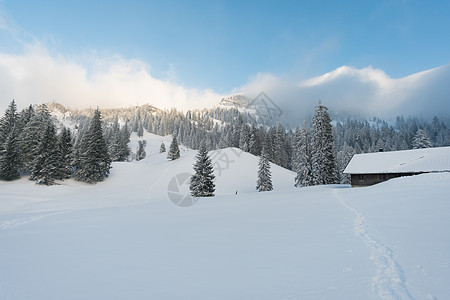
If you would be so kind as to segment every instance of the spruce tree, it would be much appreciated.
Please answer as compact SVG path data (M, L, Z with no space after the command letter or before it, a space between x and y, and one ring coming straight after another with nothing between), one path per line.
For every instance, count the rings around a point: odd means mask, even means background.
M5 112L4 116L0 119L0 154L1 156L1 152L4 148L4 145L13 129L16 124L17 118L18 120L17 108L14 100L12 100L7 109Z
M312 119L313 130L312 137L312 172L314 185L329 184L333 184L337 182L336 162L335 153L335 142L332 129L331 120L328 112L328 108L322 105L321 105L320 100Z
M144 133L144 130L143 125L141 120L139 120L138 124L137 133L138 137L142 137Z
M297 174L295 178L295 187L309 186L313 185L312 168L312 149L310 134L309 130L305 128L301 129L297 128L295 134L294 149L295 147L293 166L294 170Z
M4 143L0 155L0 179L5 180L12 180L20 178L20 158L18 149L17 136L17 131L15 125Z
M355 154L356 154L354 148L350 146L349 147L345 141L344 144L342 148L337 154L337 162L339 179L339 183L342 184L350 184L351 182L351 178L350 174L344 174L343 172L350 161Z
M126 161L127 159L130 155L131 149L127 146L130 141L130 132L128 126L128 122L125 122L124 126L121 128L119 137L118 146L118 157L117 161Z
M173 160L178 159L180 156L180 151L178 143L176 137L176 135L173 135L173 138L171 143L169 147L169 150L167 156L168 159Z
M426 148L430 148L432 147L432 143L429 138L427 134L424 130L420 129L419 129L415 135L412 142L413 148L414 149Z
M36 149L34 153L34 158L31 165L30 174L30 180L35 180L38 184L53 185L55 180L59 178L59 172L58 167L60 156L58 151L56 134L54 126L52 123L49 123L42 136Z
M286 133L284 127L280 124L279 123L276 132L274 147L274 155L275 163L280 166L287 168L288 164L287 144Z
M111 161L120 161L121 155L121 138L120 129L117 116L115 116L112 126L110 129L106 139L108 143L108 152L110 156Z
M258 165L259 166L258 173L257 185L256 188L258 192L266 191L270 191L274 189L273 188L271 177L270 165L269 161L266 156L265 149L263 147L262 151Z
M259 129L254 126L252 126L251 130L251 134L250 138L249 147L250 153L256 156L259 156L261 152L262 146L261 133L260 129Z
M251 149L249 149L250 139L250 129L248 125L244 123L243 123L240 130L239 144L239 148L244 151L247 152Z
M23 130L20 134L19 141L20 157L22 164L22 172L29 172L33 166L33 161L38 152L37 148L42 140L44 134L49 126L54 126L51 119L51 116L45 104L41 104L33 113L29 121L25 126Z
M73 151L72 141L72 137L69 129L64 127L61 132L58 138L58 148L60 159L59 157L58 170L58 179L67 179L71 177L72 173Z
M136 160L138 161L144 159L146 157L146 153L145 148L147 143L145 139L144 141L139 140L138 143L138 148L136 152Z
M213 173L214 172L211 160L208 154L208 150L205 142L202 142L196 156L196 162L194 168L195 174L191 176L190 187L191 195L194 197L210 197L214 196L215 188L214 181L215 177Z
M166 148L164 142L162 142L160 148L159 152L162 153L166 152Z
M89 183L95 183L103 180L108 177L111 166L111 161L107 150L107 146L102 133L102 124L100 111L97 109L94 114L94 116L91 121L90 128L84 135L81 142L76 161L76 170L75 177L77 180Z

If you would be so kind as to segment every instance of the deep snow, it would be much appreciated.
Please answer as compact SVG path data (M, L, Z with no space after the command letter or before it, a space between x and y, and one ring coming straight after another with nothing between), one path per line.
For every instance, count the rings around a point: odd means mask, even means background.
M190 207L178 207L171 201L169 195L187 195L187 185L177 186L176 175L191 173L196 152L183 147L180 160L167 161L166 154L159 154L160 143L164 140L168 149L171 138L146 134L147 158L138 162L114 163L110 178L94 186L68 180L57 186L37 186L25 178L10 183L0 182L0 299L448 299L450 295L448 280L450 276L450 173L430 174L396 179L371 187L355 189L340 185L294 189L294 173L272 165L274 191L261 193L255 191L258 158L232 148L211 152L216 171L216 197L201 199ZM134 136L131 148L135 151L137 140Z

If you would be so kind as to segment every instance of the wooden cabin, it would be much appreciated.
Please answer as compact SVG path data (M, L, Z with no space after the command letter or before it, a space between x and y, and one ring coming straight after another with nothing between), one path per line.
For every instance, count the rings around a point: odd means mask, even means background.
M375 184L394 178L405 176L410 176L424 173L443 172L450 172L450 147L439 147L435 148L429 148L399 151L381 152L361 154L355 154L349 163L343 173L351 175L351 183L353 187L364 186L369 186Z

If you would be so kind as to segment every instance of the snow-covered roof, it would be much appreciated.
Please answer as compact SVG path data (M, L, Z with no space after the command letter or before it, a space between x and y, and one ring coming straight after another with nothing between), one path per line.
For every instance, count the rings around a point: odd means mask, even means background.
M369 174L392 173L407 173L430 172L450 172L450 147L440 147L436 148L430 148L410 150L399 151L358 154L354 155L344 171L345 174Z

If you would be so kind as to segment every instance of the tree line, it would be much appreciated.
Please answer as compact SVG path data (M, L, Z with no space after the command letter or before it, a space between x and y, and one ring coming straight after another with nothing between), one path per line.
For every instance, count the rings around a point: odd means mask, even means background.
M348 183L349 178L341 172L355 153L410 149L419 147L450 146L450 129L435 116L431 123L415 118L398 117L395 124L391 125L379 119L359 121L350 119L342 120L334 120L332 126L329 113L323 114L328 109L320 103L316 108L321 108L310 121L295 129L287 129L281 124L266 126L256 123L255 118L234 108L218 108L187 111L185 114L176 110L160 110L148 105L124 109L102 110L107 117L101 122L101 129L110 161L125 161L130 159L131 151L128 147L130 133L135 131L139 137L146 131L163 136L171 134L176 138L178 144L183 144L192 149L199 149L202 142L211 150L229 147L235 147L260 157L264 148L264 155L268 161L302 174L297 174L296 184L301 186L329 182ZM97 110L69 111L60 105L48 104L53 109L69 115L63 124L72 124L71 129L64 128L50 114L45 104L35 108L31 106L18 113L12 101L0 123L0 162L0 168L5 169L1 174L2 179L12 179L24 174L30 174L30 178L39 178L38 172L33 169L33 165L40 165L35 159L36 153L51 152L54 157L66 157L57 159L59 166L48 167L57 170L49 182L69 176L83 181L82 169L79 159L88 148L84 147L81 152L84 137L90 129ZM316 152L326 146L320 140L333 140L333 146L328 148L321 156L332 155L336 166L326 181L316 178L311 170L320 166L324 161ZM60 149L54 150L44 147L42 134L47 132L49 143L54 145L53 129ZM318 137L313 128L327 127L327 138ZM136 152L136 159L142 159L145 154L143 141ZM320 115L327 118L326 122L316 118ZM51 159L40 157L44 161ZM63 147L63 137L66 141ZM323 168L330 169L329 165Z

